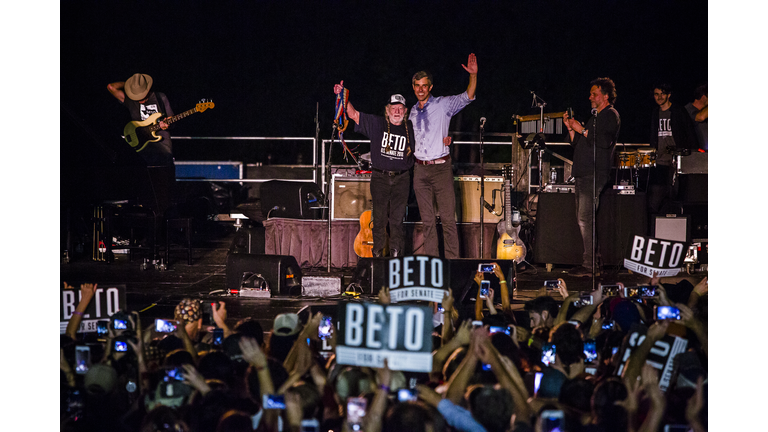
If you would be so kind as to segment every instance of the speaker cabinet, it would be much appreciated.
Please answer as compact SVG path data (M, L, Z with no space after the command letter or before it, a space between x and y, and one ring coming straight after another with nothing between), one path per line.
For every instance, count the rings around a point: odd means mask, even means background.
M456 196L456 222L480 223L480 218L481 210L485 212L483 216L484 223L496 223L503 219L503 202L504 197L503 188L503 177L493 176L485 176L483 189L485 201L492 205L495 205L495 210L502 215L495 215L480 205L480 184L481 178L478 176L456 176L454 179L454 189Z
M365 294L377 295L382 286L388 285L387 277L388 269L387 267L389 258L359 258L355 271L352 278L352 282L360 286Z
M671 215L654 215L654 230L653 237L659 239L670 240L682 242L690 242L691 238L690 233L690 229L691 221L689 217L685 215Z
M261 208L265 218L272 217L277 217L299 219L317 219L321 217L322 212L312 207L319 207L319 201L322 196L321 190L317 184L313 182L301 182L272 180L262 184L260 192L261 200Z
M295 258L288 255L266 255L254 254L234 253L228 255L226 269L226 287L230 290L236 290L240 288L245 274L257 274L268 283L272 297L285 296L301 296L301 287L302 271Z
M332 179L332 186L333 196L331 212L332 220L358 220L363 212L372 208L372 200L370 192L370 175L348 176L342 176L334 175Z

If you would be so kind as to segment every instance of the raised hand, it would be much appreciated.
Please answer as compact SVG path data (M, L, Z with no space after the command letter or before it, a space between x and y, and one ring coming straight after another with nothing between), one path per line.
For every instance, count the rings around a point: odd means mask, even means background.
M250 364L257 368L268 367L267 358L261 350L258 344L253 338L244 337L239 340L239 346L244 359Z
M452 295L452 290L449 288L444 295L443 299L441 304L446 312L446 313L453 309L454 301L454 299Z
M457 331L455 336L456 342L462 345L469 345L471 338L472 325L470 320L466 320L461 323Z
M223 328L227 317L226 303L222 301L217 302L219 303L212 303L212 313L214 321L219 327Z
M700 295L703 295L708 293L708 277L704 277L694 288L694 292L695 292Z
M88 298L89 299L93 298L94 295L97 288L98 284L92 284L86 283L80 285L81 295L82 299Z
M391 302L391 296L389 287L385 286L382 286L378 294L378 299L380 304L385 305L389 305Z
M477 74L478 70L477 62L476 57L474 53L470 53L468 58L467 65L462 65L462 66L468 73L473 74Z
M343 80L339 83L341 84L336 84L334 87L334 93L338 95L339 94L342 92L343 88Z
M566 283L563 278L558 278L559 284L557 288L558 291L564 299L570 296L569 295L569 294Z

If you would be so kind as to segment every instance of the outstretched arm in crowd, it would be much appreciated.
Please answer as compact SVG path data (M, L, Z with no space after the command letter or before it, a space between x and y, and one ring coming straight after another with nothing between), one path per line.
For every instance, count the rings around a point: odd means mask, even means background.
M261 350L256 340L248 337L242 337L239 342L239 346L244 359L256 370L260 388L259 403L263 400L264 395L276 393L274 387L268 366L267 358ZM264 410L264 415L263 419L268 430L277 430L277 420L278 410Z
M490 316L491 315L495 315L497 314L497 310L494 306L493 301L495 292L493 288L489 288L489 293L486 297L486 305L488 308Z
M677 304L676 306L680 311L682 325L683 323L688 329L692 330L698 339L701 345L701 348L705 356L708 356L708 337L707 330L703 323L698 319L695 316L692 310L688 307L682 304Z
M188 334L186 327L188 325L192 325L199 324L197 321L188 323L185 322L181 317L177 316L175 320L176 328L176 336L180 338L183 342L185 351L189 352L192 356L195 364L197 364L198 360L198 355L193 343Z
M700 417L700 413L704 407L703 386L703 377L700 376L697 381L696 390L694 394L689 400L686 409L686 419L694 432L706 432L706 429L701 422Z
M387 359L385 359L383 367L376 370L376 375L378 386L371 404L371 408L368 412L364 419L364 426L363 430L367 432L380 432L382 428L382 419L387 406L390 384L391 386L391 372L389 368Z
M692 309L696 308L700 297L708 293L708 277L704 277L694 288L689 297L687 304L688 307Z
M625 384L629 387L631 383L635 382L640 374L643 366L646 362L647 357L654 344L659 340L663 338L669 325L669 321L658 321L651 325L646 332L646 336L642 343L637 347L631 355L626 366L623 377Z
M576 293L564 298L563 302L553 323L553 327L554 327L566 321L568 312L571 306L574 301L578 300L580 294Z
M650 409L638 431L639 432L654 432L658 431L664 416L666 405L666 401L664 395L659 387L658 376L656 369L649 365L645 364L642 370L642 386L651 402Z
M472 331L470 339L469 348L464 359L450 378L445 397L458 406L463 398L464 394L469 382L475 371L477 365L478 359L475 349L475 340L478 331L483 331L488 332L488 327L481 327Z
M306 347L307 343L306 342L307 338L314 340L319 340L318 329L322 316L322 312L317 312L313 317L312 315L303 329L302 329L283 363L284 368L288 371L293 370L298 357L299 351L298 345L301 344Z
M478 271L475 275L474 280L478 287L478 288L475 300L475 320L482 320L483 316L482 309L483 311L483 304L481 296L482 282L484 279L483 273Z
M138 312L132 312L128 319L136 330L136 344L130 338L126 341L131 347L137 358L137 362L139 379L139 394L143 394L142 392L150 387L148 378L144 352L144 342L140 316Z
M219 301L218 304L212 302L212 316L217 326L223 330L223 337L225 338L234 333L226 323L227 315L226 305L224 301Z
M444 345L454 337L454 329L453 322L458 319L458 313L454 306L454 298L452 294L452 290L449 288L447 292L445 293L441 304L444 310L443 315L443 323L441 339Z
M455 337L444 343L433 353L433 373L441 373L444 364L447 358L459 347L470 344L471 322L467 320L461 323Z
M498 264L494 262L494 274L498 277L500 284L500 291L502 310L506 315L512 315L509 293L508 287L509 283L506 279L506 277Z
M602 291L602 288L599 288L591 293L593 300L592 305L587 305L583 307L572 316L572 320L575 320L584 323L589 322L595 311L603 301L604 299ZM617 284L623 289L623 284L619 283Z
M516 415L516 420L530 425L530 419L534 413L527 402L529 396L523 380L515 366L507 358L502 356L493 345L489 335L482 329L478 329L473 334L473 338L477 338L475 345L475 350L478 358L484 363L489 364L500 385L508 390L512 394L514 412Z
M94 296L97 288L97 284L80 284L80 290L81 298L75 310L68 323L65 334L75 340L77 331L79 328L83 318L83 316L90 302ZM63 281L65 288L73 288Z

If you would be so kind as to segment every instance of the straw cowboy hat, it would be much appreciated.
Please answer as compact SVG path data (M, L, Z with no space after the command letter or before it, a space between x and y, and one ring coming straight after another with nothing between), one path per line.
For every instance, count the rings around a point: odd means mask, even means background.
M130 77L125 83L124 90L128 98L132 100L139 101L145 99L151 88L153 83L152 77L146 74L141 74L137 73Z

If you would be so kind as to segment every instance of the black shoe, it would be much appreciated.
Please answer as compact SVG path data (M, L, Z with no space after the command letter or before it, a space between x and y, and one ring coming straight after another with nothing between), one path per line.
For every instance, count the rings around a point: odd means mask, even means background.
M577 266L568 271L569 276L580 277L590 277L593 275L592 274L591 270L583 266Z

